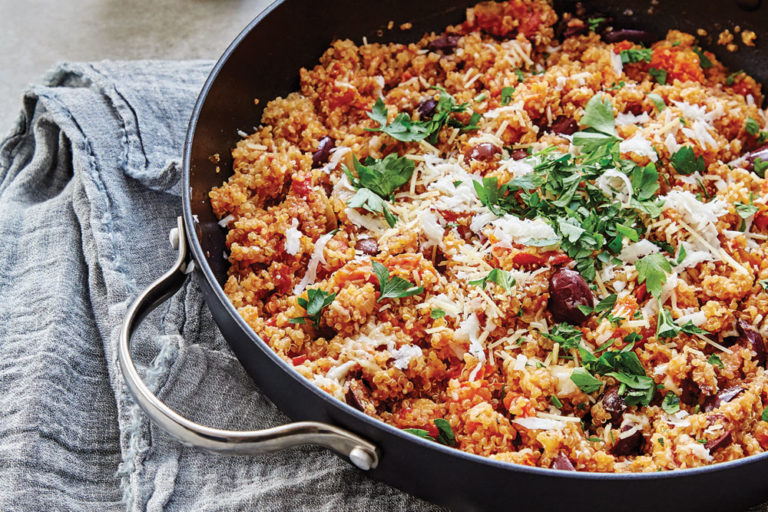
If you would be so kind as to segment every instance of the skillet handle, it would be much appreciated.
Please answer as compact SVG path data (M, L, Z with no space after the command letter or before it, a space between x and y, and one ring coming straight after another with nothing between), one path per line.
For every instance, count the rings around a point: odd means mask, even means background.
M118 357L120 369L129 390L138 404L153 422L184 445L218 453L237 455L254 455L307 444L326 447L347 458L361 470L374 469L378 463L378 452L373 444L343 429L320 422L298 422L256 431L234 431L217 429L198 424L181 416L156 397L143 382L137 371L130 354L130 338L134 330L145 316L157 306L175 293L185 281L187 266L191 261L188 257L183 219L178 217L178 256L172 268L153 283L137 297L128 310L121 329L118 348ZM171 237L175 245L174 230Z

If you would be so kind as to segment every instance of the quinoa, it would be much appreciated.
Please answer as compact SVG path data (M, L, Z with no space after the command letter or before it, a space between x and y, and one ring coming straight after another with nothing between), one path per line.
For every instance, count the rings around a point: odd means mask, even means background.
M695 467L739 458L768 450L768 423L762 419L768 392L764 336L768 331L768 189L762 157L766 122L760 85L744 73L731 74L712 53L700 50L694 36L674 30L647 49L630 41L607 43L581 19L568 16L564 31L549 3L536 0L511 0L503 3L485 2L467 10L466 22L411 44L334 42L313 69L300 69L301 90L267 102L258 130L242 139L233 150L233 175L209 193L213 209L226 226L230 268L224 291L253 330L297 372L333 396L386 423L461 450L517 464L600 472L645 472Z

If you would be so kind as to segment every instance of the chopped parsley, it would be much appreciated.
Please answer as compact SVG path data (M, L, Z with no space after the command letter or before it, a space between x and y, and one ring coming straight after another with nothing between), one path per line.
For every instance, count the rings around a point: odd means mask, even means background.
M430 435L430 434L427 430L416 428L408 428L402 430L422 438L448 446L455 446L456 442L454 433L448 421L442 418L436 418L433 422L437 428L438 434L436 439Z
M481 116L477 112L471 115L469 122L465 124L455 118L452 114L467 112L469 103L457 104L454 98L443 89L437 88L440 92L432 119L421 121L412 121L409 113L400 112L392 122L388 124L387 109L383 99L378 98L368 116L379 124L379 128L365 129L369 131L383 132L402 142L417 142L428 138L430 142L435 143L440 129L447 124L461 129L465 131L475 130L478 128L477 123Z
M617 136L615 125L615 120L613 112L613 107L610 99L606 96L602 101L599 94L591 98L585 107L585 112L580 122L581 124L600 132L608 135Z
M764 421L768 422L768 407L766 410L765 408L761 415L761 420Z
M434 308L431 310L430 317L433 319L438 319L442 318L446 316L446 312L443 310L438 308Z
M597 357L581 347L579 351L584 366L583 370L592 374L603 375L612 377L620 383L619 393L628 405L648 405L654 396L654 380L646 376L645 371L638 357L633 350L634 344L630 344L619 351L608 351Z
M600 25L608 20L604 17L592 17L587 19L587 24L590 31L595 32L599 27Z
M474 97L473 100L475 102L481 102L487 99L488 98L488 94L487 92L483 92Z
M662 409L668 414L674 414L680 410L680 401L678 396L671 392L667 392L664 397L662 404Z
M670 338L677 336L681 332L686 334L704 336L710 334L709 332L696 326L690 321L687 322L681 326L674 322L671 316L671 312L667 308L662 308L658 314L657 319L657 337Z
M603 313L610 312L613 308L617 299L617 294L611 294L604 298L599 301L597 305L594 306L594 308L588 306L580 305L579 304L578 308L583 314L588 315L593 313L598 314ZM637 242L637 239L633 240Z
M763 289L763 290L768 292L768 279L762 279L764 280L759 280L758 283Z
M336 297L336 293L329 293L319 289L307 289L307 299L299 297L296 302L307 312L306 316L296 317L289 319L290 324L305 324L305 320L311 320L315 328L319 327L322 310L331 304Z
M602 382L593 376L584 368L574 368L570 377L571 381L582 391L588 394L596 391L600 389Z
M569 349L578 348L581 342L583 334L581 330L567 323L559 323L554 326L549 333L540 333L546 338L560 344L561 347L567 350Z
M508 105L511 102L512 96L515 91L515 87L503 87L501 90L501 105L504 106Z
M353 156L353 161L357 177L352 174L345 165L343 168L352 186L359 190L346 204L353 208L362 208L372 213L382 213L390 227L394 226L397 220L396 216L389 211L386 201L394 200L394 191L401 186L409 181L413 173L415 166L414 162L405 157L399 157L394 154L390 154L379 160L368 157L363 165Z
M693 47L693 52L698 56L700 65L702 69L706 69L710 68L714 65L709 58L704 54L701 48L697 47Z
M745 129L747 133L754 136L758 135L760 131L760 127L758 122L752 117L748 117L745 124Z
M758 156L753 163L753 167L755 174L762 178L765 177L765 172L768 167L768 160L764 160Z
M388 269L381 263L375 261L372 263L374 273L378 279L380 290L380 296L377 300L377 302L387 298L403 298L421 294L424 292L424 288L420 286L418 287L406 280L397 276L390 277Z
M427 430L415 428L407 428L402 430L422 438L432 441L437 441L429 433Z
M753 196L750 192L750 198L749 203L735 202L734 204L738 214L742 219L747 219L752 216L758 211L758 207L753 204Z
M661 253L655 253L644 257L635 262L635 267L638 274L638 284L645 283L647 291L653 296L658 298L661 294L662 288L667 278L667 273L671 272L671 264Z
M646 96L652 100L658 111L661 112L666 108L666 104L663 98L658 94L654 93L650 93Z
M724 368L724 364L720 358L717 354L712 354L708 357L707 362L712 365L720 368Z
M470 285L480 286L482 289L486 289L487 282L493 282L500 286L504 291L509 292L516 282L513 276L508 271L501 269L494 269L489 272L487 276L477 280L469 281Z
M620 54L621 61L623 64L643 62L651 63L652 51L650 48L640 48L638 49L632 49L622 50Z
M703 156L696 156L692 147L688 146L684 146L670 157L670 162L677 172L684 175L688 175L698 171L703 171L706 166Z
M550 398L550 403L554 406L559 409L563 409L563 405L559 398L555 395L551 395Z
M651 67L648 72L651 77L660 85L666 85L667 81L667 77L668 75L666 70L657 68Z
M521 69L516 69L514 72L519 81L519 82L523 82L525 80L525 76Z
M730 86L734 85L736 77L744 73L744 71L743 70L739 70L729 74L726 78L725 83Z

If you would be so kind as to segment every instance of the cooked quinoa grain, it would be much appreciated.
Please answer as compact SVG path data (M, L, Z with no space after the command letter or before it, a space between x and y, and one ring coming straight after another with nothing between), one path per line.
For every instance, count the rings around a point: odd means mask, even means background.
M762 419L768 396L764 337L768 331L768 233L766 120L760 85L745 73L731 73L691 35L675 31L648 47L604 33L600 24L571 16L556 30L558 16L545 1L512 0L502 3L484 2L467 11L466 22L408 45L335 41L313 69L301 69L301 90L267 103L258 131L243 138L233 151L234 175L209 193L213 208L226 227L230 267L225 293L254 331L303 376L340 400L390 425L461 450L519 464L578 471L641 472L695 467L739 458L768 450L768 423Z

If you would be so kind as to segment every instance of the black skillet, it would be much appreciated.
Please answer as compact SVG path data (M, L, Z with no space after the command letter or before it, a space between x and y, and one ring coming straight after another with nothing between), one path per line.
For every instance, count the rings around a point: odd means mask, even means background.
M426 441L369 417L314 387L272 352L235 311L221 288L226 278L224 232L212 212L207 192L231 175L229 151L239 139L238 130L249 132L257 125L266 101L298 89L298 69L313 66L333 39L410 42L424 34L462 21L471 0L381 0L374 2L349 1L285 0L273 4L239 35L216 64L199 97L189 127L184 154L183 189L183 222L179 220L179 257L173 268L143 293L132 306L123 326L119 350L121 367L130 390L150 417L184 443L219 452L254 454L306 443L325 445L349 459L369 475L432 502L460 510L549 510L590 511L596 509L702 511L738 510L768 499L768 453L709 467L649 474L613 474L579 473L527 467L494 461ZM290 418L302 422L258 432L230 432L203 427L178 416L144 387L129 357L129 337L142 316L178 289L194 261L195 275L217 324L253 380ZM759 6L759 0L729 1L660 0L655 7L648 1L631 0L619 3L584 0L583 11L612 17L614 27L646 30L661 39L671 27L692 33L703 27L711 35L702 39L702 46L713 51L732 69L744 69L763 82L768 81L768 52L760 50L767 46L758 37L757 46L731 54L711 43L720 30L736 26L757 31L768 22L768 8ZM555 0L557 12L576 10L575 2ZM385 29L391 19L396 27L407 21L414 23L411 31ZM210 157L216 153L222 158L215 164Z

